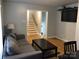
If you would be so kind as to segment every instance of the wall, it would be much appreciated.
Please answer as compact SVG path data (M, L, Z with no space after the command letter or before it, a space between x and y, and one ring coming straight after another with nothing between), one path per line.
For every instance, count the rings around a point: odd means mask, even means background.
M77 42L77 48L79 51L79 1L78 4L78 14L77 19L76 30L75 38Z
M26 26L27 12L26 13L27 9L35 9L40 10L38 9L43 10L47 10L45 8L47 7L40 7L42 6L28 4L22 3L12 2L14 3L10 2L8 3L4 3L4 7L3 5L4 9L4 13L5 11L4 16L4 18L3 16L5 23L6 24L11 23L15 24L16 28L15 30L17 31L14 31L21 34L25 34L26 32ZM24 32L24 30L25 30L25 31Z
M57 12L55 7L53 8L54 7L50 7L48 13L48 23L47 28L48 26L47 33L48 38L51 38L56 36L56 15L57 17L56 12Z
M39 11L37 13L37 18L38 30L40 34L41 32L41 25L42 13L43 12Z
M25 11L26 13L25 6L24 5L13 3L15 4L11 3L8 3L4 5L5 9L4 10L5 14L4 12L4 17L5 23L3 24L13 23L15 25L15 29L16 31L14 32L19 33L23 33L21 34L25 33L24 29L26 28L24 28L25 24L24 22L26 22L25 18L26 20L26 16ZM23 24L23 25L22 26L22 24ZM23 30L23 31L22 32L22 30Z
M48 35L47 33L48 37L54 36L55 34L55 20L56 14L54 9L56 8L51 7L53 8L49 7L49 8L45 6L40 6L36 5L28 4L17 2L6 2L8 3L4 3L3 8L4 6L4 13L5 11L3 18L4 22L5 20L4 24L10 23L14 23L16 26L16 31L14 31L21 34L25 34L26 32L26 22L27 24L26 19L27 19L26 15L27 17L26 13L27 15L26 10L28 9L33 10L37 10L48 11L48 30L47 28ZM51 25L52 25L52 26L51 27ZM24 32L24 30L25 30L25 31Z
M72 22L61 22L61 11L57 11L57 15L56 26L56 37L63 40L64 41L68 41L75 40L75 35L76 27L76 23ZM78 6L77 3L73 3L75 4L67 5L67 7L71 7Z
M1 15L2 17L1 12L1 0L0 1L0 59L2 59L3 48L3 44L2 35L2 19Z

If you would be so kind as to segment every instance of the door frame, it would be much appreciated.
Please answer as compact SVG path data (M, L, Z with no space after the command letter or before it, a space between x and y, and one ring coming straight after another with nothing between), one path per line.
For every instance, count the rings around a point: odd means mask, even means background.
M26 18L27 16L26 20L27 18L26 23L27 23L26 26L26 38L28 34L27 31L27 27L29 23L28 20L29 22L29 14L30 10L38 11L45 12L46 12L46 33L45 37L47 40L48 36L47 37L48 29L48 11L43 10L39 10L35 9L37 10L33 9L27 9L26 13L27 11L27 15ZM41 36L41 32L40 30L40 34ZM41 31L41 26L40 29ZM40 25L41 25L41 24L40 23ZM27 39L28 41L28 38Z

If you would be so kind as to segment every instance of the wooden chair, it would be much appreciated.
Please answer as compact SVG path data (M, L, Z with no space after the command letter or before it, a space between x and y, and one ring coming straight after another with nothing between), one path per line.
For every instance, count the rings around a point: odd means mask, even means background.
M64 54L71 54L77 51L77 48L76 41L72 41L68 42L65 42L64 45Z
M74 59L76 55L77 48L76 41L68 41L70 42L65 42L64 45L64 55L60 56L59 55L59 59Z

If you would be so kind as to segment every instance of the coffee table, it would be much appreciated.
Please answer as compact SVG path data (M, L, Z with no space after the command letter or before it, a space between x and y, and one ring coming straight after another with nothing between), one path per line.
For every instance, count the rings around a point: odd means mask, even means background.
M56 46L52 44L48 41L44 39L34 39L36 40L32 40L32 46L37 46L35 47L40 48L38 49L42 51L42 57L45 58L50 57L57 56L57 47Z

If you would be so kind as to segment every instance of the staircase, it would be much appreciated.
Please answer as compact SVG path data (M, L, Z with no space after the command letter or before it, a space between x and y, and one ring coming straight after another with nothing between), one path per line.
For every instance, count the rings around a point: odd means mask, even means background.
M28 41L31 45L33 39L37 39L41 37L37 29L34 21L32 17L29 19L29 23L27 27L27 35Z
M29 21L28 30L27 28L28 34L32 35L37 34L38 34L38 33L35 27L34 21L31 19Z

